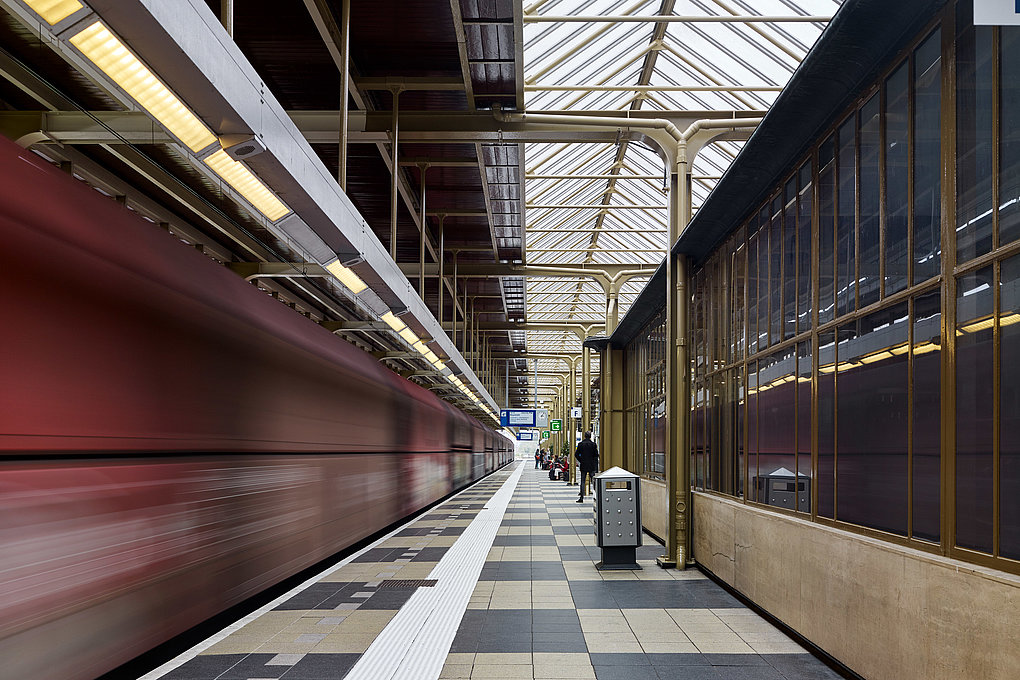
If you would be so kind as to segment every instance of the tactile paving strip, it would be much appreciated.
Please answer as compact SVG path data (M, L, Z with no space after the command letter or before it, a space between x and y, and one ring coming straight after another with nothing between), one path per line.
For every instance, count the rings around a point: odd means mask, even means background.
M433 680L439 677L483 565L524 468L520 462L506 481L479 512L457 541L442 558L429 576L438 582L435 587L418 589L379 635L346 677L350 680L391 680L395 678L414 678L418 680Z

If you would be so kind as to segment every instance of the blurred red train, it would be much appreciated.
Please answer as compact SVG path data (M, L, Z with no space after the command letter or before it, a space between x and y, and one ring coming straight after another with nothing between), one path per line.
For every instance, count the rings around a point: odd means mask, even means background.
M239 277L33 155L0 138L0 357L0 654L4 677L65 680L96 677L196 624L408 515L510 461L512 442L252 287Z

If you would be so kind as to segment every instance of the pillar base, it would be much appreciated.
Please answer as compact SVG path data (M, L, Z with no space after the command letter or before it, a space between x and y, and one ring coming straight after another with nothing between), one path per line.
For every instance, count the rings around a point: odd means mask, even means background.
M677 568L677 561L673 559L666 555L656 558L656 562L661 568L668 569Z
M616 546L612 547L602 547L602 561L595 565L598 570L640 570L643 568L636 562L636 547L632 546Z

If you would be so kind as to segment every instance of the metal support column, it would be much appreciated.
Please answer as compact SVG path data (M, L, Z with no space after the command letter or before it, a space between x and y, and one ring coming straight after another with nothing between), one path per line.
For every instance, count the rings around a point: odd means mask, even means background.
M581 425L582 431L590 431L591 427L590 420L590 387L591 383L590 368L590 349L582 346L582 392L581 396L582 404L582 412Z
M564 430L569 432L567 452L570 458L569 471L569 485L577 485L576 472L575 467L576 463L572 458L574 452L573 445L575 428L574 419L569 417L571 408L573 408L576 402L576 362L571 359L569 369L569 380L566 397L567 407L565 411L567 418L564 423Z
M445 245L444 228L445 214L439 215L439 234L438 265L439 273L438 286L437 319L441 328L443 327L444 317L444 296L445 278L444 273Z
M234 30L234 4L233 0L220 0L220 18L221 22L229 36L233 38Z
M391 150L391 175L392 179L391 194L390 253L394 263L397 259L397 219L399 167L398 147L399 143L399 98L401 90L398 86L391 89L392 97L392 112L391 127L392 131Z
M346 193L347 183L347 170L349 135L349 125L350 51L349 46L350 24L350 10L351 0L343 0L341 12L341 57L343 64L341 76L340 129L337 181L341 189Z
M608 336L614 332L618 324L618 317L619 313L618 304L618 288L616 283L612 282L607 293L606 304L606 315L605 334Z
M690 559L690 462L688 441L689 433L689 360L687 343L688 301L686 257L667 254L666 354L666 457L667 507L666 554L658 559L661 565L685 569ZM686 148L680 146L675 172L670 175L669 244L674 243L690 217Z
M423 302L426 300L425 288L425 264L427 223L426 202L426 174L429 167L429 163L419 163L418 166L420 173L420 217L421 225L419 245L419 294Z

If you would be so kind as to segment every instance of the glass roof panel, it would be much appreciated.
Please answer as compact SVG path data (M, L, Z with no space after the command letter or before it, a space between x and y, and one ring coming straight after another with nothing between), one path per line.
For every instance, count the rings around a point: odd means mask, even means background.
M526 110L536 112L651 110L656 111L766 111L824 28L825 20L800 21L797 17L830 18L842 0L535 0L525 4L524 57ZM525 214L526 256L528 264L656 266L665 254L668 221L663 161L653 150L625 139L613 144L525 144ZM526 291L528 321L604 322L605 298L600 286L589 279L546 279L527 276ZM692 160L692 208L696 211L741 149L741 141L720 141L707 146ZM529 352L579 353L580 344L574 332L526 332ZM648 21L553 22L528 19L570 16L601 17L626 15L648 17ZM628 280L618 298L621 319L649 277ZM734 21L654 21L657 16L734 16ZM784 22L739 21L739 17L778 17Z

